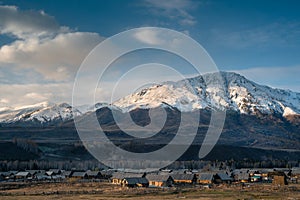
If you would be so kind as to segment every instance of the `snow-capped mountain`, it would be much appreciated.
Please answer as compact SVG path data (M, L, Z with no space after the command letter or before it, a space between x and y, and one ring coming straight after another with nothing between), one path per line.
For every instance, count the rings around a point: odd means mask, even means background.
M113 109L120 110L119 108L113 105L106 103L97 103L94 105L86 105L88 104L84 105L76 106L75 108L81 112L82 114L95 111L99 109L105 107L109 107L107 108Z
M255 83L236 73L230 72L220 72L221 78L219 79L216 73L207 74L200 76L176 82L167 82L149 87L138 92L125 97L111 104L103 103L98 103L93 106L89 105L78 106L73 109L68 103L55 104L47 102L43 102L38 104L12 108L13 107L0 107L0 124L25 124L28 122L32 122L43 125L61 123L72 119L88 112L92 112L101 108L106 107L124 112L128 112L137 109L144 109L155 108L160 106L164 107L175 108L183 112L187 112L199 109L219 109L236 111L243 114L249 114L254 115L261 114L279 114L285 117L292 115L300 115L300 93L293 92L288 90L275 89ZM220 81L223 87L220 87Z
M47 102L43 102L37 104L13 108L7 107L0 109L0 122L7 124L16 123L20 123L33 122L43 124L55 123L62 122L73 119L73 118L82 114L79 110L75 109L75 111L73 111L71 106L67 103L55 104Z
M244 114L256 114L260 113L267 114L271 114L278 113L284 116L298 114L300 114L300 93L293 92L288 90L275 89L255 83L236 73L230 72L220 72L219 79L216 72L176 82L168 82L147 88L137 93L132 94L114 102L114 105L120 108L125 112L127 112L138 108L142 109L151 108L162 106L168 106L175 107L181 111L186 112L198 109L210 108L214 109L231 110L237 111Z

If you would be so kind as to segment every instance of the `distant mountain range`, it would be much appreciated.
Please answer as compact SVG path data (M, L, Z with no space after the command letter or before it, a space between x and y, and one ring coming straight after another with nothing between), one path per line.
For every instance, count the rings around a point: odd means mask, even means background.
M94 105L85 105L74 107L66 103L56 104L45 102L37 104L19 107L0 107L0 140L9 141L14 137L26 137L43 143L59 143L55 153L63 159L61 144L69 146L79 140L75 127L73 119L87 118L95 112L99 122L104 131L116 144L125 149L138 152L147 148L152 151L171 141L178 129L180 122L180 117L183 113L189 117L193 117L195 112L200 112L200 119L196 137L193 143L193 148L186 154L185 158L197 159L197 151L208 129L212 110L226 110L226 118L224 126L218 145L225 145L252 149L255 148L290 151L297 152L294 156L298 157L300 150L300 94L289 90L275 89L255 83L238 74L229 72L220 72L223 87L219 88L220 80L215 73L209 74L175 82L167 82L149 87L118 100L111 105L106 103L98 103ZM154 110L154 117L160 114L155 112L163 107L167 112L167 120L162 130L155 136L151 137L150 146L147 140L138 140L128 136L115 121L112 114L112 110L119 114L125 116L129 113L135 123L141 126L145 126L151 122L149 115L149 108ZM54 155L53 150L48 151L51 146L43 149L44 154ZM260 159L264 159L264 155L260 155ZM234 156L234 152L227 156Z
M236 112L242 114L258 116L264 114L270 115L274 114L286 117L291 116L298 116L300 113L300 93L293 92L288 90L275 89L255 83L236 73L228 72L220 72L223 83L220 83L224 86L220 88L218 84L219 79L216 78L216 73L207 74L200 76L176 82L168 82L161 84L152 86L141 91L125 97L115 102L111 105L104 103L99 103L95 105L87 105L79 106L73 109L68 103L55 104L47 102L20 107L6 107L0 108L0 124L5 125L12 125L16 124L26 126L26 124L41 125L51 125L60 124L63 122L71 120L88 112L107 107L125 112L129 112L138 109L147 109L159 107L164 107L175 108L182 112L190 112L201 109L218 109Z

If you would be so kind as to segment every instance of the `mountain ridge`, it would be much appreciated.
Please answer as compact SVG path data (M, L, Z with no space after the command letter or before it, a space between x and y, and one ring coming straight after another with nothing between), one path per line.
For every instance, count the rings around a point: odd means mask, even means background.
M130 112L136 109L148 109L160 107L164 107L175 108L182 112L191 112L195 110L208 109L218 109L238 112L241 114L258 115L265 114L269 115L278 114L284 117L291 118L287 116L298 116L300 113L300 93L289 91L291 90L276 89L266 86L258 84L245 78L245 77L233 72L220 72L221 79L214 73L207 74L174 82L169 81L146 88L136 93L131 94L116 101L111 104L103 103L98 103L94 105L86 105L73 107L69 104L65 103L56 104L47 102L42 102L37 104L13 108L9 107L4 107L0 108L0 124L14 124L14 123L26 125L26 123L34 122L35 125L41 124L48 125L53 125L62 123L71 120L75 117L81 116L89 112L93 112L104 107L107 107L125 112ZM221 80L224 87L218 87Z
M216 73L207 74L175 82L168 82L150 87L142 90L142 91L127 96L113 103L116 106L122 109L126 112L139 108L147 109L165 105L162 104L167 104L173 107L179 108L180 111L192 111L198 109L208 108L226 110L234 110L244 114L254 114L258 111L265 114L280 113L283 115L296 114L300 114L300 93L293 92L289 90L277 89L255 83L236 73L230 72L220 72L221 79L216 78ZM217 82L221 80L224 87L220 87Z

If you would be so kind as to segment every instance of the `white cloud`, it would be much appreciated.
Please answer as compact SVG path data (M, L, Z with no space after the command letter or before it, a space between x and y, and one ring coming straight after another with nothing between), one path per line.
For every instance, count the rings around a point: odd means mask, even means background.
M134 37L140 41L145 43L148 44L153 45L157 45L163 43L163 40L160 39L158 35L159 32L154 30L148 29L146 30L138 30L134 35Z
M19 106L38 103L42 101L59 102L71 102L72 90L72 84L68 83L61 83L57 84L13 84L9 85L1 84L0 87L1 95L0 93L1 104L8 104L8 106Z
M149 8L151 12L155 14L156 15L161 15L170 19L178 21L180 25L186 25L190 26L196 24L197 22L195 18L190 14L190 11L193 10L198 7L199 3L200 2L196 2L189 0L165 0L167 1L159 0L145 0L145 6Z
M74 75L85 57L102 39L98 34L85 32L73 32L69 33L61 33L52 38L45 38L41 39L36 37L23 40L18 40L9 45L5 45L0 48L0 63L4 66L7 64L12 64L18 68L29 68L43 75L45 79L57 81L70 80Z
M37 103L41 101L60 102L71 102L74 76L83 60L88 54L103 38L97 33L74 31L67 27L59 25L55 19L47 14L43 11L27 10L21 10L15 6L0 6L0 35L10 36L15 41L0 47L0 75L1 79L0 90L0 106L7 104L12 105L20 105Z
M60 31L66 31L69 29L66 27L60 27L53 17L48 15L43 11L36 11L30 10L24 11L20 10L15 6L0 6L0 34L9 34L14 36L18 38L25 38L35 36L41 36L45 35L54 34Z
M5 98L1 98L0 100L0 104L5 104L10 103L8 102L10 101Z

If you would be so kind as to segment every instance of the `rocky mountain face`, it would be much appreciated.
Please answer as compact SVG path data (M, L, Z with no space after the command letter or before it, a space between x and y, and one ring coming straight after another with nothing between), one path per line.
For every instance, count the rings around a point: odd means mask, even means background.
M169 106L174 107L183 112L189 112L194 110L207 108L234 111L243 114L259 115L262 114L279 114L283 116L294 115L300 113L300 93L293 92L288 90L274 89L267 86L263 86L255 83L238 74L229 72L220 72L220 79L218 78L216 73L208 74L176 82L168 82L160 85L156 85L125 97L113 103L125 112L127 112L138 108L141 109L147 109L162 106ZM221 79L222 83L218 83Z
M73 108L68 104L64 103L60 104L53 104L46 102L38 104L14 108L6 107L0 108L0 126L7 128L11 127L36 127L40 128L51 127L64 128L64 131L69 130L75 132L73 118L84 118L96 112L101 127L114 139L125 138L131 140L132 138L127 136L113 119L112 110L121 116L129 113L134 122L141 127L147 126L151 121L149 113L149 109L153 110L152 117L159 116L159 108L164 108L167 112L167 119L165 125L157 135L151 138L154 142L170 141L178 129L180 122L180 116L184 114L192 119L194 113L200 112L200 117L198 131L195 143L200 144L207 131L209 125L212 110L226 110L226 119L221 137L219 141L222 144L257 147L260 148L284 148L299 149L300 143L300 94L287 90L275 89L255 83L236 73L220 72L221 79L217 78L216 74L208 74L176 82L167 82L147 88L118 100L111 105L104 103L99 103L93 106L89 105L80 106ZM121 126L134 131L126 123ZM147 141L138 140L130 142L143 143ZM4 131L11 131L11 128ZM56 132L62 129L55 129ZM220 80L222 87L220 87Z
M4 126L45 126L50 125L55 126L60 124L66 121L73 120L73 118L82 115L80 111L76 109L72 109L72 105L71 107L68 103L54 104L47 102L42 102L42 103L31 105L12 108L8 107L0 109L0 123Z
M295 120L296 116L300 114L300 93L293 92L288 90L275 89L255 83L238 74L230 72L220 72L220 80L216 73L208 74L176 82L168 82L150 87L125 97L115 102L111 105L104 103L99 103L93 106L89 105L79 106L73 109L68 103L54 104L47 102L15 108L7 107L0 108L0 124L12 124L16 123L20 124L33 122L36 124L58 123L70 120L76 117L96 110L104 107L108 107L121 110L123 112L129 112L138 109L147 109L161 107L175 108L182 112L190 112L202 109L211 109L233 111L243 114L254 115L260 116L265 114L270 115L274 114Z

